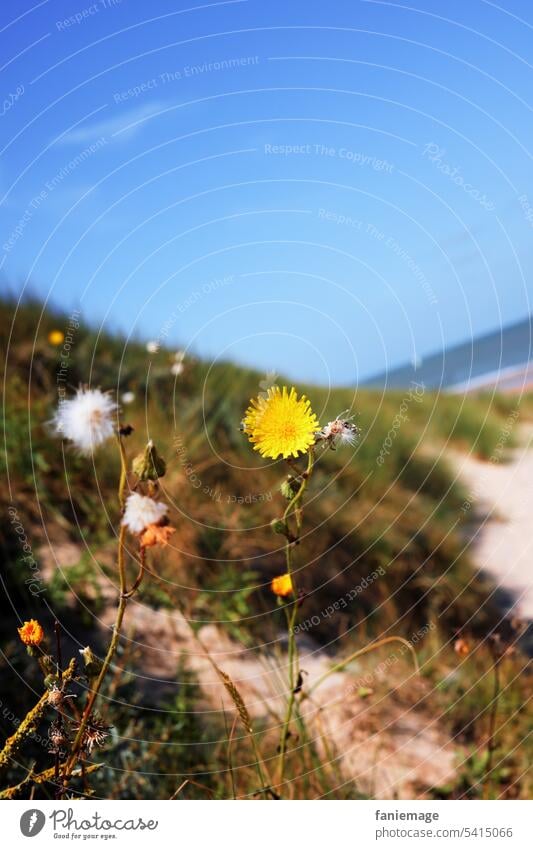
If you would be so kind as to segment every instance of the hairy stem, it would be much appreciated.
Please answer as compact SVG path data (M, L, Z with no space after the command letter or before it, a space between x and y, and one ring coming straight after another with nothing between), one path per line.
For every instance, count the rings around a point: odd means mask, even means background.
M127 591L125 564L125 538L126 528L121 523L118 541L118 556L117 561L119 580L119 602L112 637L98 677L88 698L84 709L77 733L73 742L70 754L65 764L62 777L64 787L66 787L78 759L85 731L98 696L118 646L120 638L122 624L130 595ZM118 500L122 512L124 507L127 482L127 460L122 437L118 433L118 442L121 461L121 468L118 491Z
M299 600L297 589L293 574L292 554L294 546L298 544L302 523L302 500L314 468L314 450L311 446L308 455L308 463L306 472L301 475L301 483L296 493L289 502L283 515L283 522L287 524L294 515L295 531L294 535L287 538L285 547L286 565L286 571L290 575L293 589L293 599L290 607L286 608L288 635L288 664L289 696L284 720L281 729L279 748L279 780L281 785L284 779L285 761L288 734L293 713L296 695L295 691L299 668L299 659L295 636L295 631Z

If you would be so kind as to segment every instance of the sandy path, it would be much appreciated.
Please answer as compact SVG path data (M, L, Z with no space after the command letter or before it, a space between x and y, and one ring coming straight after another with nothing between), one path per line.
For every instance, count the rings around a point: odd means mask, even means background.
M512 598L512 613L529 621L533 621L533 428L529 426L521 431L519 447L512 452L511 462L484 462L469 456L456 456L455 461L459 476L469 491L473 506L477 511L486 513L486 518L472 540L472 555L477 566L488 573L501 589L507 592Z

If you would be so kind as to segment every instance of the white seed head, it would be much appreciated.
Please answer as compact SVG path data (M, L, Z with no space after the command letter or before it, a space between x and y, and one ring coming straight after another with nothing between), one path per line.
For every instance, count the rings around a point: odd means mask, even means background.
M330 442L332 446L343 445L352 445L356 443L360 432L358 427L349 420L346 420L339 417L334 420L329 422L320 432L319 437Z
M168 512L168 505L155 501L149 497L141 495L137 493L131 493L126 500L126 505L122 523L132 534L141 534L149 524L158 524Z
M131 403L135 400L135 393L131 391L127 391L122 394L121 399L122 403L127 405Z
M111 437L114 432L114 423L113 416L118 407L108 393L104 393L99 389L79 389L74 398L62 401L52 421L54 427L57 434L73 442L76 447L84 454L91 454L94 449Z

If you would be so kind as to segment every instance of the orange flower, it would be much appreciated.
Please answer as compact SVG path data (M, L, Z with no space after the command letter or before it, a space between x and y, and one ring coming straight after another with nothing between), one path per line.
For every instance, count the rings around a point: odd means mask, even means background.
M42 641L44 637L44 632L42 627L37 620L32 619L24 622L24 625L18 629L19 636L22 642L27 646L38 646Z
M470 648L468 642L464 638L460 637L454 642L454 651L460 656L465 656L469 654Z
M169 525L162 526L155 524L149 524L140 536L140 542L141 548L153 547L159 545L163 546L167 545L169 538L172 536L176 529Z
M293 590L293 584L290 574L286 573L273 579L271 584L271 588L274 594L281 597L286 597L292 594Z

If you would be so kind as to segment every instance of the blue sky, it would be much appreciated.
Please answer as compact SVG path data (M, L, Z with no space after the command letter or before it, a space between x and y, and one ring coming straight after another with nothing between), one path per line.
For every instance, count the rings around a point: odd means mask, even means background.
M455 2L302 2L138 3L131 0L46 0L36 3L14 0L0 9L3 68L0 245L3 281L17 290L27 286L51 302L79 310L87 321L145 339L161 337L211 359L228 358L311 382L347 384L529 315L530 310L533 231L533 109L533 10L526 0Z

